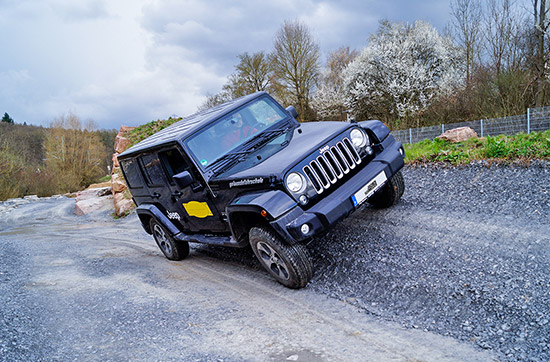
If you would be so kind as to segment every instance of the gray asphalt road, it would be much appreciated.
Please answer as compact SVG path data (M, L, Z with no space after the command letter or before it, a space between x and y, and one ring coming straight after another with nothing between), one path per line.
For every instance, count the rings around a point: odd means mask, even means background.
M135 217L116 221L105 215L79 217L72 215L74 200L61 198L11 202L0 205L0 361L107 360L262 361L268 360L329 361L427 361L456 360L491 360L493 355L451 338L416 330L408 330L395 323L381 321L346 301L330 298L309 288L295 292L281 287L255 266L233 261L224 261L222 256L210 256L199 248L193 249L189 258L181 262L171 262L162 257L150 236L142 232ZM251 255L249 251L241 251L240 256Z
M83 218L71 215L74 201L66 198L16 201L0 204L0 360L111 360L286 361L335 361L548 360L548 322L550 274L549 167L516 168L476 165L464 168L407 168L404 173L408 188L400 204L386 210L361 209L327 235L309 246L315 262L316 275L306 289L295 291L282 288L260 269L251 251L194 245L189 258L178 263L165 260L149 235L143 232L134 215L124 220L114 220L104 213Z

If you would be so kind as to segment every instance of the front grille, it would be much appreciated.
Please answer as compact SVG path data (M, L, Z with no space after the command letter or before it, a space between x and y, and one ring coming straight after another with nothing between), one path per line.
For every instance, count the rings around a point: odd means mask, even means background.
M361 163L361 158L356 150L348 138L344 138L333 146L303 167L304 173L315 189L318 194L328 189L346 174L353 170L357 165Z

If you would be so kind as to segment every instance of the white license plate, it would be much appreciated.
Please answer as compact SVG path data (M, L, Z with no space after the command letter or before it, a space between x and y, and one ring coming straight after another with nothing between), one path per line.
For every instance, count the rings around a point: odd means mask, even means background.
M387 177L384 170L373 179L369 182L353 195L351 197L354 206L358 206L366 200L375 192L387 181Z

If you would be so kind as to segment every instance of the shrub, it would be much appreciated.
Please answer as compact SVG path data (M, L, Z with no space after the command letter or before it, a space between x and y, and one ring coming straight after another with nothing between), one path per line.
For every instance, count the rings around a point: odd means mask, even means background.
M486 157L493 158L505 158L509 153L509 149L507 148L505 140L498 139L497 137L488 137L485 152Z
M510 160L521 159L550 159L550 130L543 132L534 132L530 134L519 134L512 136L502 136L482 138L472 138L464 142L454 144L437 139L433 140L426 140L410 145L405 145L406 155L405 161L409 163L426 162L446 162L454 164L469 163L469 161L489 158Z

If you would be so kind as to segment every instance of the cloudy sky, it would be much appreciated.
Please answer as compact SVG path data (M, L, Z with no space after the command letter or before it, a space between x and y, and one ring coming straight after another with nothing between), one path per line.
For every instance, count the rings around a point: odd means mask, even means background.
M56 117L71 112L83 119L92 119L102 128L119 128L121 124L137 125L174 115L184 116L193 113L204 100L207 92L218 93L236 63L238 54L271 49L274 35L284 21L297 19L308 25L323 53L323 61L330 51L344 45L359 49L365 46L368 36L376 30L381 19L411 22L419 19L427 21L442 30L449 19L449 1L373 0L274 0L268 1L174 0L0 0L0 116L6 111L16 122L47 126Z

